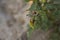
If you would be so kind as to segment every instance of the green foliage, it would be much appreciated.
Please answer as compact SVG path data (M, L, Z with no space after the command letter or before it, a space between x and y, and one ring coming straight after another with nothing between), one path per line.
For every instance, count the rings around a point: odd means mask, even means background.
M39 29L46 31L48 31L48 30L53 28L54 30L53 34L52 32L50 39L49 37L49 40L60 40L60 9L58 8L60 8L58 4L54 4L52 1L48 2L47 3L48 0L47 1L43 3L38 0L32 0L34 1L30 9L31 13L29 15L32 19L33 21L34 19L34 27L33 25L34 29L34 30ZM29 29L32 30L33 32L33 29ZM29 31L30 33L32 32L30 31Z
M25 0L27 2L30 0Z

